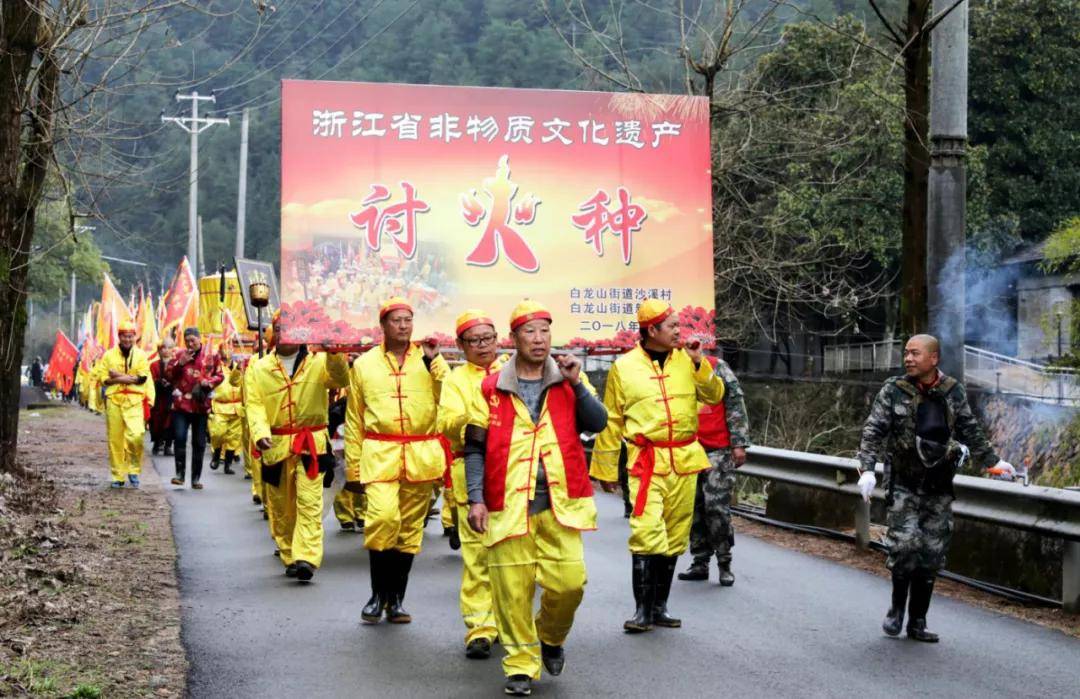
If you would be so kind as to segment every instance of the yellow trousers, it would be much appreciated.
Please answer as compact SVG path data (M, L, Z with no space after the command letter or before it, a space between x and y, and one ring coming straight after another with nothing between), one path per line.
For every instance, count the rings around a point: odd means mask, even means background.
M488 570L488 551L482 541L482 535L475 532L467 523L468 507L460 505L457 508L457 518L460 523L459 532L462 560L462 579L460 593L460 610L467 630L465 640L466 645L479 637L494 641L497 635L493 607L491 585Z
M278 487L265 483L265 504L270 516L269 522L272 536L280 552L280 560L286 566L297 561L306 561L317 568L321 563L323 555L323 479L321 473L314 479L308 478L299 457L294 456L287 459L281 467L282 471Z
M629 551L634 554L676 556L682 554L688 547L696 490L696 475L684 476L669 472L666 476L653 474L643 514L630 517ZM636 503L641 478L629 476L630 504Z
M242 419L241 440L241 447L245 473L251 477L251 494L265 501L265 497L264 488L261 475L261 465L258 460L253 457L251 453L250 434L248 429L246 420Z
M208 423L208 429L211 447L214 451L221 450L239 453L242 447L242 428L243 418L236 415L227 415L211 414Z
M455 517L456 509L453 496L453 492L451 488L442 488L442 492L443 500L440 515L441 524L444 529L456 526ZM464 522L466 520L462 519L460 521Z
M393 549L412 554L418 554L421 548L425 518L430 508L432 489L431 483L412 484L402 480L398 481L368 483L365 487L366 505L364 512L365 528L365 548L380 551Z
M108 402L105 412L111 481L126 481L129 474L139 475L141 471L145 425L143 408L141 404L125 407Z
M333 503L333 508L336 519L342 524L364 520L364 494L356 493L342 489L335 497Z
M529 531L525 536L504 540L488 549L488 566L498 635L506 653L503 663L504 675L526 674L538 680L541 667L540 642L556 646L562 646L571 628L575 613L583 597L586 578L582 539L579 531L565 528L555 520L553 512L549 509L529 517ZM539 611L534 618L533 611L536 585L542 589Z

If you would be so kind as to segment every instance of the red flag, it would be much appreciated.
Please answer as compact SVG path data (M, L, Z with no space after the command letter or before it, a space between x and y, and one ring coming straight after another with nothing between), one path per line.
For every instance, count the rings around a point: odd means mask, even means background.
M64 393L69 393L74 382L74 372L78 353L78 349L64 333L58 329L45 377L45 381L52 384L58 390Z
M183 329L181 325L189 314L193 303L197 309L198 298L197 282L186 256L181 261L173 280L163 298L165 310L159 329L159 333L162 338L167 337L174 329L178 330L177 334L182 333Z

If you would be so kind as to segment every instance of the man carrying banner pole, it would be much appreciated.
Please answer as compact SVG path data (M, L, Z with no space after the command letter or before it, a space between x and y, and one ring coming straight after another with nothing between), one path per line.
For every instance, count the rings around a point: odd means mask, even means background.
M135 324L125 321L118 328L118 345L105 353L94 370L98 381L105 386L105 410L112 488L122 488L126 479L132 487L138 488L143 452L143 439L149 404L154 400L154 385L151 379L148 359L145 353L135 346Z
M510 326L516 352L500 371L482 379L480 390L473 392L465 434L465 461L469 507L468 524L488 545L488 565L498 635L506 653L503 663L506 694L523 696L531 694L531 681L539 678L541 664L554 676L561 674L565 662L564 645L583 595L586 578L581 531L596 529L596 510L580 432L600 432L607 422L606 412L581 369L581 361L569 354L551 358L551 313L540 304L526 299L512 311ZM543 589L538 615L534 611L535 586Z
M467 631L465 638L466 656L473 659L489 658L497 633L493 612L492 597L487 564L487 551L481 536L467 525L468 499L464 455L464 432L468 417L468 407L474 393L478 392L484 378L498 371L503 364L497 353L497 336L494 323L484 311L472 309L464 312L456 321L457 344L467 361L453 370L441 389L438 416L439 429L450 442L454 458L450 471L444 498L455 511L453 525L456 529L462 552L462 579L460 593L460 609Z
M717 405L724 397L724 383L704 358L698 342L681 349L679 321L669 303L649 298L637 311L642 343L614 362L606 383L604 403L608 411L607 429L597 437L592 462L592 476L605 483L605 490L614 490L617 479L617 462L622 439L627 440L630 494L634 507L630 523L629 547L632 555L632 584L636 607L634 615L623 624L627 633L641 633L655 626L678 628L682 621L668 614L667 602L678 556L688 548L695 498L696 475L711 465L697 437L699 404Z
M439 384L449 375L449 367L434 343L425 342L420 349L412 343L413 309L403 297L393 297L382 304L378 315L385 341L355 360L350 375L345 437L346 487L358 492L362 483L366 498L365 523L365 546L369 552L372 594L361 615L363 623L378 624L384 613L390 623L409 623L411 618L402 605L414 556L419 553L433 485L440 480L451 459L449 445L436 428L436 408Z
M327 430L329 390L345 386L348 379L348 367L344 355L334 352L310 352L308 346L281 342L279 326L274 323L274 335L278 339L272 352L251 362L245 377L245 411L251 438L259 450L263 466L264 489L271 528L286 575L305 583L311 580L323 557L323 473L334 466Z

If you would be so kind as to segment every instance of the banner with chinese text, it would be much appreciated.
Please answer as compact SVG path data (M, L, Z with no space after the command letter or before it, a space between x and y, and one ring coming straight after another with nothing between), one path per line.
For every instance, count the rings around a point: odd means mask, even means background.
M286 341L354 345L378 340L377 313L380 302L393 295L407 296L416 310L416 334L452 335L455 317L467 307L488 310L504 334L511 309L525 296L546 304L554 314L553 339L558 344L623 346L637 335L635 312L641 301L652 296L672 301L691 333L712 339L713 261L708 105L704 98L663 95L301 81L282 82L282 331Z
M52 385L55 389L65 394L70 392L74 381L74 373L79 350L63 332L58 330L56 334L54 344L44 377L45 382Z

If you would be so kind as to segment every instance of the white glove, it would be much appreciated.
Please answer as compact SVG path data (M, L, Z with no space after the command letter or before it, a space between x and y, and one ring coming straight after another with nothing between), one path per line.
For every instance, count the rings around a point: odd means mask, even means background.
M1016 469L1009 463L1003 460L999 460L993 468L995 472L994 477L1001 480L1014 481L1017 474Z
M869 502L873 491L877 484L875 474L870 472L864 472L860 477L858 481L858 487L861 495L866 502Z

